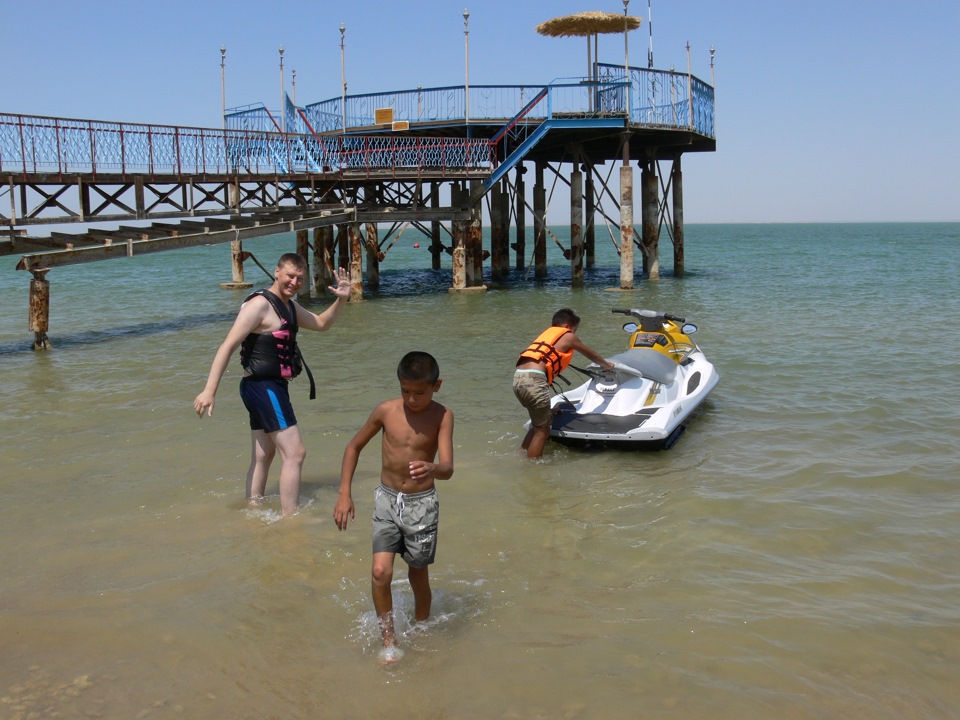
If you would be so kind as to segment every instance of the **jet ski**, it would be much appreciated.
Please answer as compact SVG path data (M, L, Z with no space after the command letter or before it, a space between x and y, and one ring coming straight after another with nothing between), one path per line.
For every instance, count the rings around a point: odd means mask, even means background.
M626 350L605 359L614 364L613 370L604 370L594 362L584 368L570 366L590 379L573 390L559 390L555 380L552 404L555 413L551 429L551 438L566 445L667 449L673 446L685 429L685 422L719 382L719 374L690 336L697 331L696 325L686 323L685 319L666 313L643 309L613 309L613 313L629 316L635 319L622 326L630 336Z

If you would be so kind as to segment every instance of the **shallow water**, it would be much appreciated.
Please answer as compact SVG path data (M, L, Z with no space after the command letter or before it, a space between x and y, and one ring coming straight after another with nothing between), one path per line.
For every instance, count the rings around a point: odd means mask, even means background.
M230 275L226 246L52 270L51 353L27 351L27 276L5 258L0 275L0 427L4 507L0 536L0 717L367 717L385 712L431 718L957 718L960 647L960 502L955 488L960 468L956 322L960 224L691 226L687 228L687 277L670 277L670 252L663 246L664 278L627 293L607 293L620 274L603 243L584 289L571 290L555 246L545 284L515 273L505 288L478 295L447 295L450 273L423 270L430 257L407 237L387 255L380 294L348 307L332 332L303 337L306 356L320 382L316 402L298 380L292 394L308 449L300 514L280 522L275 470L263 507L250 511L242 500L249 441L235 362L222 383L214 418L196 419L191 404L244 294L216 287ZM666 453L588 452L551 445L543 462L523 462L514 455L524 417L509 388L515 355L564 304L580 311L584 340L612 355L627 340L611 307L644 306L681 314L701 326L696 338L722 374L720 384L674 449ZM456 412L456 475L439 486L442 511L433 619L411 628L412 597L399 561L395 594L405 658L383 668L369 593L370 515L379 459L375 442L362 455L354 491L358 520L341 534L332 522L342 448L379 400L396 394L395 363L407 349L427 349L440 360L444 384L437 398ZM245 245L267 265L294 243L288 237Z

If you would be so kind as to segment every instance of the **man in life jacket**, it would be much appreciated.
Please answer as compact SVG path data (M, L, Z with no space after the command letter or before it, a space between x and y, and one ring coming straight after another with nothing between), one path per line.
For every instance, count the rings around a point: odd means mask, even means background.
M550 402L549 386L554 380L571 362L575 350L606 369L613 369L613 365L597 352L584 344L576 334L580 319L571 308L562 308L554 314L550 327L542 333L518 357L513 383L513 391L520 402L528 411L532 426L521 444L521 450L525 450L529 459L541 457L550 433L553 414Z
M288 378L296 376L297 361L296 334L298 329L326 331L335 323L350 295L350 280L344 268L338 268L334 285L327 288L337 299L321 314L313 314L294 301L307 273L307 264L299 254L289 253L281 256L274 272L274 283L267 289L253 294L243 304L232 327L214 357L205 387L193 403L198 416L212 415L218 386L234 352L242 345L241 358L244 374L240 384L240 393L250 417L252 453L246 480L246 496L253 505L262 500L272 459L278 450L281 458L279 489L283 517L293 513L298 507L301 472L306 453L289 397Z

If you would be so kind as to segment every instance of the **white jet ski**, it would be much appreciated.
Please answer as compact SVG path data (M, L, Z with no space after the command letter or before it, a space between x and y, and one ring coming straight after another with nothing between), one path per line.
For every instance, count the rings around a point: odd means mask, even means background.
M555 413L550 437L564 444L669 449L685 429L684 422L718 384L719 376L713 365L689 336L698 330L695 325L686 323L684 318L644 309L615 309L611 312L632 316L637 322L627 322L622 328L631 335L626 351L606 358L615 365L613 370L603 370L595 363L576 369L591 379L572 390L561 391L551 400Z

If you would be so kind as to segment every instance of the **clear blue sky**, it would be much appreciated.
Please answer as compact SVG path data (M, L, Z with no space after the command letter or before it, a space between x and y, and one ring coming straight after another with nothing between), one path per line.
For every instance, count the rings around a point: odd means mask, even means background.
M686 42L691 42L693 74L710 82L709 47L716 46L717 153L684 156L685 219L690 222L960 221L960 4L955 0L817 0L802 4L773 0L652 0L655 67L686 70ZM545 19L586 10L623 11L621 0L456 0L272 2L201 0L146 3L97 0L0 0L0 52L6 72L0 112L211 127L220 127L220 46L225 43L227 106L258 102L279 106L279 45L285 46L286 89L291 92L291 70L295 69L299 105L340 95L340 22L346 23L346 72L350 93L364 93L464 83L463 9L470 8L470 80L472 84L540 83L586 73L586 44L582 38L541 38L533 28ZM630 37L630 64L645 66L648 46L647 0L631 0L629 12L645 21ZM623 41L620 35L600 38L600 60L622 63Z

